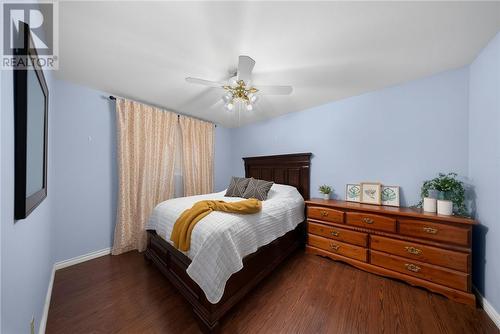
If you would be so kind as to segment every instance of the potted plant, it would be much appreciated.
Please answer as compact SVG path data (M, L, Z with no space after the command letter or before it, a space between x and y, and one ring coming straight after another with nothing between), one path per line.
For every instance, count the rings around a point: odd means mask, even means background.
M329 186L327 185L323 185L319 187L319 192L323 194L323 199L328 200L330 198L330 194L331 194L333 189Z
M458 215L467 216L468 214L465 204L465 191L463 183L457 179L457 173L451 173L446 174L442 173L439 173L438 177L424 182L421 189L421 194L422 200L419 204L421 207L425 197L429 198L431 192L434 191L437 193L433 196L437 196L437 214L450 215L454 214Z

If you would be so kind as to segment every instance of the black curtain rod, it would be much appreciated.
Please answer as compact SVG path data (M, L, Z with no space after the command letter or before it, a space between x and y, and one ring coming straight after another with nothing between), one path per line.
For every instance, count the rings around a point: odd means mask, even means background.
M109 98L111 100L116 100L116 97L112 95L110 95ZM177 114L177 117L180 118L180 114ZM217 124L214 124L215 127L217 127Z

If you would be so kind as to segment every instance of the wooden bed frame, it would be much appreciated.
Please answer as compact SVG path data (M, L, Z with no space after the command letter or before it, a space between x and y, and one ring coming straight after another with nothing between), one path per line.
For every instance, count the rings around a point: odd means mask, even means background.
M301 223L292 231L264 246L243 259L243 268L238 272L232 275L227 282L222 299L216 304L211 304L206 298L204 293L198 285L190 278L186 272L191 260L160 237L154 231L148 230L148 244L145 254L145 258L155 264L158 268L180 292L192 306L195 315L203 332L213 332L218 330L220 319L255 286L270 273L294 251L305 243L305 223ZM311 153L280 155L243 158L245 165L245 176L272 181L277 183L295 186L307 201L310 197L310 163Z

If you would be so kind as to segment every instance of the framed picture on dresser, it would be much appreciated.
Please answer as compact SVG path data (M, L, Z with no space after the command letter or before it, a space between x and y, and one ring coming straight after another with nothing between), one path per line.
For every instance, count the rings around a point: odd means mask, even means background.
M389 206L394 206L399 207L400 203L399 186L389 186L383 185L382 188L381 193L381 197L382 205Z
M355 202L360 202L361 189L359 184L347 184L346 187L346 193L345 198L346 196L346 201Z
M365 182L360 184L361 192L361 203L381 205L381 184L376 182Z

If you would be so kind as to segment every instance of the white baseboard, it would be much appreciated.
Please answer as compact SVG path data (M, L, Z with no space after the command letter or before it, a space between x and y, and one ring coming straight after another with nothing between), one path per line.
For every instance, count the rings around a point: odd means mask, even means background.
M104 249L92 252L79 256L70 259L57 262L54 264L55 270L58 270L64 268L90 260L96 258L101 257L107 255L111 253L111 248L106 248Z
M476 287L472 287L478 299L479 304L481 305L486 313L491 319L500 330L500 315L498 312L488 301L477 289Z
M47 291L42 317L40 321L39 334L45 334L46 326L50 304L53 285L55 274L57 270L71 266L103 256L107 255L111 253L111 248L104 249L92 252L79 256L70 259L57 262L53 265L52 271Z
M49 282L45 300L42 317L40 321L39 330L39 334L45 334L46 325L47 321L49 308L50 304L52 289L54 280L55 272L55 268L53 265L51 276Z

